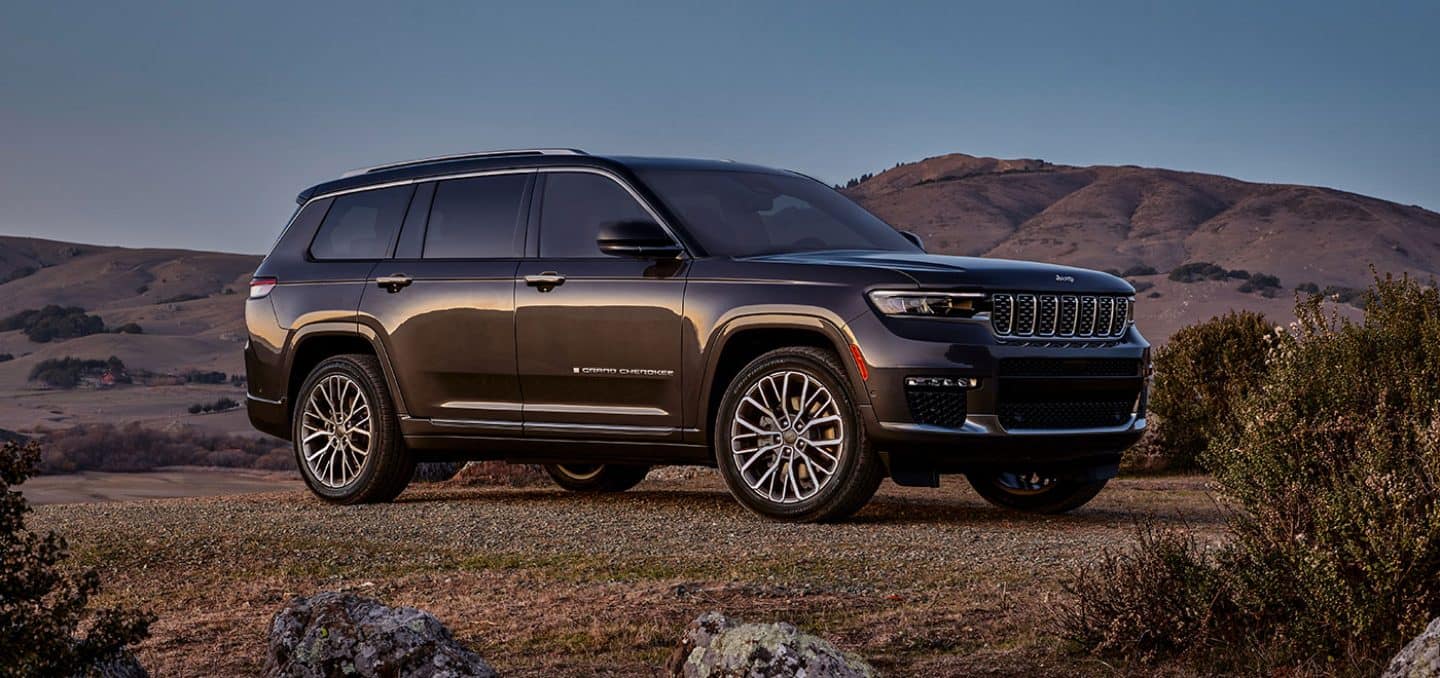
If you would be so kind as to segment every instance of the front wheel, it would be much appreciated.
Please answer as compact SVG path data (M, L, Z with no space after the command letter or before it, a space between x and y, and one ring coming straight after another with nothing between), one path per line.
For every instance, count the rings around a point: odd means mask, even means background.
M567 463L568 464L545 464L544 468L557 485L570 491L600 493L623 492L634 487L644 480L649 470L649 466L635 465Z
M1029 513L1046 514L1055 514L1067 512L1088 503L1105 487L1107 480L1082 480L1055 477L1033 472L990 472L967 474L967 478L974 490L990 503L1000 507Z
M717 418L713 437L717 463L732 494L747 508L767 518L796 522L839 520L856 512L874 495L883 477L883 465L867 443L857 410L847 388L844 368L834 353L811 347L793 347L770 351L751 362L728 384Z

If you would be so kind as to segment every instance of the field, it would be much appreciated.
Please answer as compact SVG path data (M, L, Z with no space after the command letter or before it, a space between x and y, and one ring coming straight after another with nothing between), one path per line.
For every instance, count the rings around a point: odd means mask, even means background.
M719 610L750 621L788 620L862 654L888 675L1111 675L1123 670L1067 653L1052 626L1063 583L1075 565L1132 539L1134 518L1154 513L1162 523L1183 522L1207 540L1224 538L1222 510L1211 500L1203 477L1121 479L1083 510L1064 517L1029 517L993 510L956 477L937 490L899 488L887 483L875 501L850 522L833 525L788 525L762 522L734 504L713 472L694 477L647 481L630 493L584 497L549 488L482 488L442 485L409 490L393 505L330 507L297 490L219 497L37 506L32 522L38 528L59 530L71 540L76 564L98 568L106 585L105 601L147 607L160 617L139 656L154 675L254 675L263 663L267 622L289 597L344 588L430 611L507 676L653 675L685 624L702 611Z

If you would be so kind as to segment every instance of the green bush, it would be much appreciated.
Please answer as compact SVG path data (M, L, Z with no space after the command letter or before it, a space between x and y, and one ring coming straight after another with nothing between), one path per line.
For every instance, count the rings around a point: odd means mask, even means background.
M1151 436L1170 466L1177 469L1190 469L1196 466L1200 455L1216 435L1236 423L1232 408L1264 378L1267 352L1276 334L1262 314L1243 311L1229 313L1179 330L1154 354L1155 378L1148 408L1160 421Z
M38 534L27 529L24 518L30 509L22 495L11 488L35 474L41 454L35 442L22 446L10 441L0 445L0 674L19 676L90 675L122 658L128 652L127 647L144 639L154 618L146 613L122 609L95 609L90 599L100 590L99 575L92 569L69 575L62 566L69 553L65 541L54 533Z
M1106 557L1099 572L1085 571L1072 587L1075 597L1062 621L1064 634L1090 651L1139 659L1181 653L1194 646L1207 662L1245 662L1247 672L1303 671L1328 674L1377 675L1391 656L1440 612L1440 323L1440 292L1405 278L1385 278L1370 292L1362 323L1325 316L1319 296L1299 303L1297 330L1274 339L1265 379L1232 408L1233 425L1220 428L1201 458L1234 511L1226 517L1232 539L1208 555L1192 543L1143 538L1134 551ZM1175 601L1200 601L1198 609L1173 623ZM1143 639L1125 639L1124 633L1147 633Z
M105 329L103 321L99 316L89 315L80 307L63 307L56 305L48 305L43 308L25 310L0 320L0 332L7 331L21 330L33 341L42 343L102 333Z
M29 380L40 382L55 388L73 388L79 385L82 379L87 377L98 378L108 370L118 383L129 383L131 380L126 371L124 363L119 358L112 356L106 360L90 359L81 359L68 356L60 359L47 359L35 365L29 375Z
M139 324L131 322L123 324L113 329L111 332L125 334L143 334L143 328Z
M1224 268L1209 262L1190 262L1182 265L1171 271L1168 277L1171 281L1190 283L1205 280L1222 280L1226 278L1228 273Z

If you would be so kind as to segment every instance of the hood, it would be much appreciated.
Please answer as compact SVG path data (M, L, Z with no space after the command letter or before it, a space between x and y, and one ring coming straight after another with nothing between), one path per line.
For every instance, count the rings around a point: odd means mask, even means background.
M785 263L878 268L897 272L909 277L922 287L960 287L980 290L1073 293L1134 294L1134 288L1123 279L1100 271L1053 264L999 259L881 251L829 250L754 256L745 260Z

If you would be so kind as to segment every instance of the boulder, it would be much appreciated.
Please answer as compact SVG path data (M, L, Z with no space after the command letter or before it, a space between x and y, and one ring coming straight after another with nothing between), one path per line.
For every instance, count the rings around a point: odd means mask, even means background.
M824 639L801 632L789 623L741 624L717 612L708 612L691 622L668 662L667 669L674 676L688 678L788 678L794 676L809 678L853 678L875 676L875 671L862 659L840 650Z
M326 592L307 598L297 598L276 614L270 626L268 656L264 674L271 677L386 676L407 676L421 678L493 677L498 675L481 657L456 641L448 629L429 613L410 607L388 607L373 599L347 593Z
M1418 636L1409 643L1393 658L1381 678L1428 678L1440 676L1440 616L1429 623L1428 627Z

